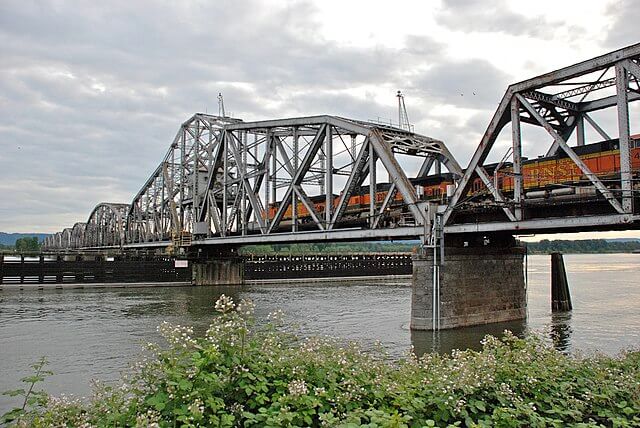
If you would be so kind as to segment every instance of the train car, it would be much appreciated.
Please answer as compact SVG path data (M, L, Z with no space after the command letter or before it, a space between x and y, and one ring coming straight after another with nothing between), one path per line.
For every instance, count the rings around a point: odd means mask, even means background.
M523 185L526 197L533 200L545 198L556 195L595 196L595 191L590 182L564 151L559 151L556 155L523 161L522 167ZM620 168L619 159L619 139L614 139L581 146L573 147L574 152L578 155L591 171L613 188L618 186ZM410 180L416 188L420 200L446 203L448 188L454 184L453 173L444 173ZM341 226L345 227L364 225L368 224L370 213L370 194L368 185L362 185L349 198ZM514 183L513 176L513 166L509 163L486 165L485 168L491 179L505 195L513 194ZM400 224L408 211L400 194L396 192L385 214L384 224L390 226ZM631 136L631 159L632 173L635 178L640 177L640 134ZM480 199L491 194L479 177L471 182L467 197ZM384 201L391 186L391 183L377 183L375 195L375 203L378 207ZM322 218L325 210L326 198L324 194L309 197L318 215ZM311 216L304 204L298 201L297 208L297 217L302 226L311 222ZM293 210L291 204L285 212L280 224L281 229L291 228ZM267 214L269 219L273 219L279 207L279 203L269 205ZM332 195L334 207L339 203L342 195Z
M557 155L523 161L522 167L523 185L525 191L533 196L546 197L551 196L551 191L560 187L576 189L585 186L592 186L590 182L579 167L574 163L564 151L559 151ZM594 174L614 187L619 179L620 166L619 161L619 139L613 139L581 146L572 147L574 151ZM496 171L498 164L489 165L485 167L492 180L504 194L512 194L514 185L513 174L513 166L509 163L505 163ZM640 175L640 134L631 136L631 165L634 176ZM471 182L467 197L489 195L489 191L479 177Z

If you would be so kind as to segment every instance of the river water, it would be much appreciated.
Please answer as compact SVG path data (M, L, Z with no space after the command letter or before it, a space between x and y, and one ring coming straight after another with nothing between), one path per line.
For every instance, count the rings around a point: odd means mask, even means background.
M156 328L163 320L195 327L196 332L203 332L214 314L213 304L221 293L255 301L258 324L271 312L279 308L303 335L328 335L361 342L366 349L379 340L393 356L402 356L413 346L418 354L432 351L447 352L455 348L477 348L484 334L500 334L505 328L522 335L532 331L540 332L565 352L601 352L613 354L630 347L640 347L640 254L608 254L604 255L566 255L565 260L574 308L570 314L552 315L550 308L550 256L528 256L528 319L524 321L445 331L436 334L429 332L412 332L408 329L411 293L409 281L382 281L341 284L335 283L256 285L237 287L171 287L114 289L0 290L0 391L18 387L19 379L29 373L28 366L40 356L46 356L55 375L49 378L44 386L50 393L82 396L90 393L90 379L113 380L135 359L143 343L160 339ZM12 404L7 397L0 397L0 414Z

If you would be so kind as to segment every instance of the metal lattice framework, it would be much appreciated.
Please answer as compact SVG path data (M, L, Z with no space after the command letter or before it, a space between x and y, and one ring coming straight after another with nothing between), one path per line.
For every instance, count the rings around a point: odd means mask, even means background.
M126 238L128 242L143 242L166 241L183 231L192 232L194 220L198 217L204 196L204 191L214 167L215 148L221 137L223 127L239 120L203 114L196 114L182 124L163 160L132 201L126 219Z
M436 161L443 163L448 170L461 175L461 169L441 141L394 128L329 116L310 117L246 123L212 116L197 115L183 125L174 142L171 153L180 153L171 163L167 158L133 201L128 218L127 231L130 244L167 240L175 236L175 231L191 233L197 239L234 236L267 235L285 230L295 233L300 229L329 231L343 227L350 220L344 212L350 197L365 181L376 184L378 170L384 170L390 178L391 188L385 201L375 201L375 186L369 186L372 202L367 220L369 229L382 229L385 210L397 192L403 197L415 226L424 224L425 213L415 190L396 159L396 154L422 158L422 173L426 173ZM325 195L321 213L311 196ZM302 206L310 214L302 222L296 212ZM282 222L286 210L291 210L291 221Z
M254 122L197 113L182 124L165 157L129 205L104 203L97 206L80 233L84 240L73 239L71 244L45 241L45 248L78 248L81 240L84 248L123 246L165 246L169 243L180 245L234 237L246 242L260 242L262 238L286 232L299 235L314 231L334 232L339 231L351 238L386 236L390 227L407 231L391 235L416 236L429 221L426 202L422 201L400 164L399 158L412 158L418 177L426 176L433 168L440 173L442 165L457 177L462 176L462 170L442 141L389 126L331 116L321 116ZM355 216L347 208L351 196L363 192L363 186L369 197L368 210ZM406 209L401 222L389 223L389 206L400 197ZM387 191L384 200L376 200L377 189L382 179L386 180Z
M94 208L87 221L84 231L83 247L121 247L125 242L125 228L126 215L129 208L129 204L109 203L100 203Z
M70 244L72 248L79 248L85 246L85 232L87 223L78 222L72 227L70 240Z
M627 224L637 220L637 209L634 205L634 185L638 187L631 174L629 103L640 100L640 43L620 50L512 85L507 90L443 215L446 232L461 232L507 230L534 230L588 226ZM544 129L550 138L547 155L552 155L562 151L572 160L582 173L585 179L610 206L609 212L595 216L566 217L555 219L531 219L528 215L529 206L523 189L521 128L523 124L536 126ZM604 182L595 175L567 142L575 131L578 146L585 144L585 124L589 125L605 140L612 139L592 117L593 112L612 108L617 110L620 158L619 180L613 185ZM456 224L456 214L464 208L465 200L471 184L478 176L491 194L495 206L501 206L505 220L480 224ZM511 156L514 190L512 195L503 194L494 182L485 168L487 159L501 131L511 123Z

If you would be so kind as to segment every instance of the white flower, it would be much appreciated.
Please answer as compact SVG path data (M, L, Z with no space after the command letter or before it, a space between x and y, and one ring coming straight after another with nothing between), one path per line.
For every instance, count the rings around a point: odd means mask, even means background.
M289 383L288 387L289 391L289 394L293 396L298 396L302 395L307 394L308 390L307 386L304 380L294 380Z
M237 308L238 313L243 316L246 317L253 315L255 308L255 304L250 300L248 300L242 299L238 305Z
M232 298L227 296L223 293L218 299L215 304L215 309L220 312L223 313L229 312L235 308L235 303L234 303Z

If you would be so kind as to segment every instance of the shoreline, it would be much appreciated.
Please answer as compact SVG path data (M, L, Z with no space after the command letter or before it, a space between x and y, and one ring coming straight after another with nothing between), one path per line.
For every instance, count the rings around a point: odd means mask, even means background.
M139 282L135 283L46 283L0 284L0 291L8 291L13 290L26 291L49 290L80 289L111 289L134 288L189 287L216 287L215 285L203 286L198 286L194 285L190 282ZM267 285L280 284L288 284L338 282L342 283L376 281L380 282L401 281L407 281L411 279L412 275L387 275L385 276L364 276L342 277L304 278L271 279L259 280L245 280L244 285L256 285L263 284ZM233 285L218 285L222 287L234 286Z

